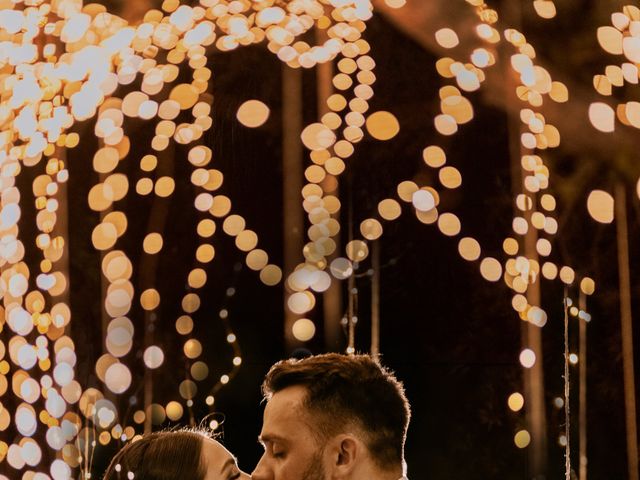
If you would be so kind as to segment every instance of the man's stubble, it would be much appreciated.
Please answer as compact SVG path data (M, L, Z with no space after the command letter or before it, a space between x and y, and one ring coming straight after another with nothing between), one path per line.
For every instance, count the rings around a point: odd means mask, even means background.
M322 457L323 451L315 453L311 461L303 476L303 480L326 480L326 473L324 468L322 464Z

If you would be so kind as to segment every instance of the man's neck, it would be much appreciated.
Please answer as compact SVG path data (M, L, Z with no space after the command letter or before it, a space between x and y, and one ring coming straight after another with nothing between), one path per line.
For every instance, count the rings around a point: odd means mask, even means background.
M402 480L403 476L403 471L402 467L398 467L397 469L393 469L388 471L383 471L370 465L366 465L356 471L353 476L351 480Z

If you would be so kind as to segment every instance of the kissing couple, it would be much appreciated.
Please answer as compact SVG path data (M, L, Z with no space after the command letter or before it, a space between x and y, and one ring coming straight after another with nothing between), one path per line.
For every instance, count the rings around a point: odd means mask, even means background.
M192 429L151 433L126 445L113 458L102 480L407 480L404 458L404 447L410 416L410 408L402 385L390 371L369 355L346 355L331 353L309 357L299 360L291 359L277 362L266 375L262 387L266 402L259 440L265 451L251 475L241 472L234 456L206 432Z

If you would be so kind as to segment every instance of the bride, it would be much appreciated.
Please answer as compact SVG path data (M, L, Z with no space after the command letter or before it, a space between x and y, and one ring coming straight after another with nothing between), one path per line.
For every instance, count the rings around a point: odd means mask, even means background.
M250 480L249 476L239 470L235 458L218 442L201 430L183 430L159 432L146 435L139 440L129 443L114 456L102 480L171 480L175 479L210 480Z

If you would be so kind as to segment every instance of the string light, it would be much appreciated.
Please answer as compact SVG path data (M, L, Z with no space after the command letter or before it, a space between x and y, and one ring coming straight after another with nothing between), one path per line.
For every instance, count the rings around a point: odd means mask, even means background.
M597 38L602 49L608 54L625 57L620 65L608 65L602 74L595 74L593 82L595 90L604 97L613 97L614 88L621 89L628 85L638 85L638 69L637 64L640 59L640 44L637 37L635 21L640 15L640 9L633 5L626 5L622 10L611 15L611 25L598 27ZM617 121L626 126L640 129L640 102L632 101L619 103L612 107L609 102L593 102L589 109L589 119L594 128L609 133L614 131ZM608 197L608 193L598 190L594 190L589 197L588 208L589 212L596 221L604 223L611 223L613 216L613 199ZM640 179L638 185L638 194L640 197ZM603 202L603 207L598 206L598 201Z
M557 12L555 4L553 0L534 0L533 5L536 12L541 18L547 19L551 19L555 17Z
M331 277L324 271L328 268L333 277L340 280L348 279L353 273L353 261L363 261L369 253L364 242L354 243L347 247L347 257L336 257L329 265L328 258L336 252L337 246L334 238L340 230L339 215L341 207L339 199L332 194L338 189L338 179L345 169L345 160L354 154L356 144L363 140L365 127L371 136L380 140L388 140L397 135L400 127L396 118L389 112L378 112L365 116L370 107L368 101L373 95L375 61L368 54L371 46L361 37L367 25L362 21L370 18L371 5L366 1L360 3L360 14L354 14L349 6L337 7L331 15L345 22L340 30L331 27L328 31L330 37L342 38L344 42L338 53L342 57L337 63L337 70L331 82L337 91L326 100L329 111L319 122L308 125L302 132L301 141L310 151L309 155L312 165L304 172L308 183L302 188L303 205L311 225L307 232L309 241L303 248L304 263L299 264L288 276L286 286L292 291L286 303L290 310L301 315L308 313L315 305L314 292L320 293L326 291L331 283ZM308 341L313 338L315 331L305 318L295 324L294 336L302 341Z
M517 196L516 203L524 215L513 217L514 233L523 238L529 231L551 236L557 232L557 222L552 214L556 205L555 197L543 191L549 187L549 171L538 152L559 146L560 135L556 127L547 123L539 109L545 96L560 104L568 101L568 91L565 85L552 79L546 69L534 63L535 50L522 33L514 29L506 29L503 37L518 52L511 56L511 65L520 80L515 92L518 98L529 105L520 111L520 119L526 129L521 136L521 145L524 152L521 161L523 172L523 192ZM473 51L470 64L465 64L448 57L438 60L436 67L442 78L454 78L458 86L449 85L440 89L441 113L434 118L435 129L444 137L457 133L459 127L473 119L473 108L462 92L477 91L486 77L482 69L495 65L495 57L491 50L503 38L494 27L498 20L498 12L475 0L467 0L474 6L481 22L476 29L478 36L488 44L488 48L480 48ZM539 306L529 305L525 294L530 286L537 281L541 271L546 279L552 280L558 277L558 266L546 261L542 267L536 258L528 258L518 253L523 241L508 237L503 244L505 253L511 257L502 266L499 261L491 257L483 257L480 263L481 274L488 281L499 281L503 274L506 284L515 291L513 306L522 319L540 327L546 325L547 315ZM398 187L398 194L401 200L412 203L419 221L428 224L436 223L443 234L455 237L461 232L461 222L453 213L438 213L439 193L429 187L419 188L414 182L404 181ZM433 145L424 149L423 158L429 167L439 169L438 175L441 185L448 189L456 189L462 185L462 176L454 166L446 165L446 155L441 147ZM473 238L466 237L459 243L459 251L462 257L470 261L480 260L482 248ZM400 204L391 198L380 202L378 211L381 217L388 221L396 220L401 214ZM455 48L458 43L457 33L450 29L441 29L436 34L436 41L445 49ZM547 238L537 238L535 254L547 258L552 252L552 242ZM548 2L535 2L535 9L541 17L550 18L555 15L555 4ZM559 271L560 280L568 285L574 282L575 272L569 266L563 266ZM524 349L520 359L524 368L531 368L535 362L535 354L531 349ZM330 144L336 143L336 136L318 126L312 133ZM516 436L516 443L521 449L529 445L530 435L525 431ZM313 151L325 148L319 141L316 145L304 138L312 132L308 129L303 135L303 142ZM394 120L388 119L390 136L381 133L379 140L387 140L396 134ZM341 270L353 274L347 263L345 268L335 268L334 276L339 279L349 278L340 274ZM311 194L320 193L308 185L305 192ZM338 109L344 108L344 101L336 101ZM366 238L368 229L362 228L361 234ZM369 219L367 225L372 225L373 219ZM324 155L317 155L324 161Z
M161 9L148 12L140 25L133 27L100 6L63 1L53 4L32 1L24 10L4 10L0 16L0 27L16 37L1 48L10 70L0 118L11 119L12 128L0 134L1 194L0 259L3 263L5 314L11 331L8 352L15 369L12 377L24 402L12 413L22 439L0 446L11 466L18 470L38 465L42 449L31 437L39 419L48 426L47 440L52 449L61 450L65 463L54 461L49 469L54 479L63 478L89 450L91 431L66 407L77 403L101 442L133 438L135 431L120 424L115 406L96 389L82 390L74 378L75 355L73 343L63 332L71 316L68 304L52 300L68 289L68 278L54 268L68 242L55 233L59 189L69 175L55 148L74 148L79 135L69 132L75 122L96 117L95 134L102 142L92 161L94 169L101 177L88 194L89 207L102 215L92 234L92 245L103 254L102 271L108 282L104 305L110 319L105 340L107 352L96 363L97 376L113 394L124 394L131 385L131 371L123 360L131 352L135 326L126 317L137 294L131 281L134 266L117 244L127 229L127 215L113 208L131 192L128 177L113 171L129 155L131 139L126 133L128 119L157 120L150 153L139 160L143 176L133 187L137 195L170 198L176 187L172 176L151 177L160 156L171 144L190 145L191 181L198 190L193 206L205 216L196 226L201 241L195 253L196 265L188 274L189 293L184 295L176 329L180 335L192 335L192 315L201 308L198 291L207 284L206 266L216 253L209 240L219 224L246 256L246 264L267 285L279 284L283 273L258 246L258 236L232 208L232 200L216 192L223 184L222 172L208 168L213 153L198 142L213 124L208 93L212 73L206 66L208 48L226 51L264 41L271 52L292 68L307 68L337 59L338 71L331 80L337 92L326 100L330 112L302 132L301 140L311 153L301 197L311 225L303 254L305 260L285 280L291 291L287 304L294 313L308 314L316 305L315 294L327 291L332 281L349 279L369 254L368 242L381 237L384 223L375 217L360 222L361 239L350 239L343 256L327 261L337 250L341 203L335 195L339 178L366 131L374 139L385 142L397 136L401 126L392 112L368 112L376 78L369 45L362 37L373 8L368 0L338 2L329 14L318 2L292 2L284 9L276 2L201 2L195 8L167 0ZM504 38L496 29L497 13L478 0L468 0L482 21L475 30L487 46L473 50L468 64L447 57L436 62L439 74L457 83L440 89L440 111L434 118L435 129L443 136L452 136L474 118L473 106L465 94L480 89L485 78L484 69L496 64L492 48ZM514 292L512 305L522 319L542 327L547 315L539 306L528 305L524 294L540 275L570 284L576 279L573 269L519 255L521 240L507 238L502 247L509 258L503 266L496 258L484 255L478 240L464 236L457 245L462 259L479 262L481 275L490 282L504 280ZM545 95L560 103L568 99L565 85L553 81L545 69L533 63L535 51L520 32L508 28L503 36L516 50L510 61L520 80L515 94L529 106L521 110L523 148L531 151L557 147L561 136L538 110ZM445 236L456 238L462 233L462 222L453 212L439 212L440 196L463 185L462 173L447 161L443 148L433 145L424 149L424 162L436 171L441 190L407 181L398 185L398 198L411 206L421 223L436 225ZM522 212L513 222L516 239L532 231L551 236L557 232L554 197L547 193L550 172L539 155L523 155L524 187L515 202ZM37 166L46 157L45 172L33 182L39 232L35 246L44 252L34 290L29 290L30 271L22 260L26 249L19 239L20 195L14 184L21 168ZM191 409L198 382L207 377L199 359L203 344L191 336L182 347L191 365L189 377L180 384L180 394ZM619 16L613 18L615 28L599 30L598 38L609 53L624 53L633 64L639 62L636 43L622 39L629 22ZM612 132L617 118L634 126L640 111L632 102L615 111L603 103L593 104L589 115L596 128ZM233 352L232 369L221 376L205 402L212 407L215 393L233 378L243 359L228 320L228 308L219 311ZM249 99L237 112L238 121L254 129L269 121L268 105ZM596 89L604 94L634 72L627 63L598 77ZM157 404L133 419L138 424L144 414L177 421L185 414L181 402L171 401L164 407ZM401 202L389 197L378 204L378 215L382 221L393 221L402 214ZM143 310L153 312L161 303L161 293L150 285L138 295ZM159 255L164 248L162 233L149 232L141 245L146 255ZM148 369L161 368L164 355L160 346L148 345L142 358ZM303 342L312 339L316 327L306 317L294 323L294 335ZM327 30L327 41L315 47L297 39L315 26ZM443 48L452 49L460 43L456 32L447 28L436 31L436 40ZM553 1L536 0L533 7L543 19L556 15ZM553 251L549 238L539 238L536 253L547 258ZM119 85L131 85L140 77L142 83L120 99L112 95ZM176 84L180 64L191 69L192 81ZM517 432L514 443L522 449L531 442L528 431ZM42 33L55 38L39 50L33 40ZM533 351L524 350L520 358L525 367L534 365ZM519 411L525 400L514 393L508 406ZM1 357L0 374L7 376L12 365ZM405 0L385 0L388 6L399 9ZM31 374L37 365L42 373L39 383ZM71 429L71 433L61 442L59 429ZM37 401L46 405L37 416ZM593 216L608 218L608 211ZM78 432L78 446L71 443Z
M197 101L208 88L207 47L225 51L266 40L271 51L291 66L308 68L333 59L343 51L356 52L355 26L371 18L370 2L345 2L329 16L316 3L301 3L283 8L270 1L255 5L235 1L232 11L227 4L203 2L193 7L165 1L162 10L148 11L140 25L130 26L101 6L64 1L55 3L32 2L22 10L2 10L0 26L14 37L1 48L9 67L6 95L0 114L3 119L11 119L12 127L0 135L2 171L2 241L3 278L9 288L4 296L7 320L11 332L9 356L18 369L13 374L26 398L33 400L36 395L28 371L35 353L42 376L43 394L47 399L41 418L54 432L69 405L80 402L87 420L99 427L101 443L105 441L110 409L95 409L102 398L92 389L83 392L73 378L73 343L61 333L70 320L70 310L63 301L46 306L48 299L28 290L29 272L22 260L25 249L18 238L19 198L13 184L22 167L34 167L47 157L46 172L34 184L38 228L37 247L45 253L36 280L38 289L54 298L68 289L68 279L52 266L64 253L65 238L52 235L56 222L57 192L69 174L55 154L55 147L74 148L79 142L78 134L68 132L74 123L97 116L95 134L103 144L92 160L95 171L103 176L89 194L89 206L103 216L91 235L94 247L103 253L102 270L108 281L104 305L110 319L105 343L108 352L95 365L98 376L116 395L127 391L132 373L122 359L130 353L134 330L126 316L136 293L131 283L132 265L125 252L116 249L116 243L127 229L127 216L112 207L128 195L128 178L112 171L129 153L130 140L126 133L126 118L159 119L151 146L156 152L164 152L172 141L184 145L198 140L213 123L206 106ZM193 147L189 159L197 168L192 180L206 191L196 198L196 208L221 219L230 212L231 202L221 195L214 197L207 193L221 186L221 173L204 169L208 154L203 148ZM280 282L280 268L269 264L266 253L256 248L257 236L248 229L237 234L236 246L247 254L247 262L269 286ZM0 444L10 464L17 469L37 463L37 442L18 438L13 445ZM134 185L137 194L168 198L176 186L172 177L142 178ZM90 430L86 426L83 452L71 443L59 446L68 465L78 467L80 456L88 457ZM317 23L327 29L328 39L323 45L291 44ZM150 286L139 295L143 309L151 313L160 303L160 293ZM143 245L147 255L158 255L164 246L159 232L150 232ZM25 433L30 433L35 411L23 404L16 418ZM191 83L175 84L179 65L185 62L194 73ZM112 96L118 85L130 85L141 76L141 85L120 99ZM189 282L193 289L203 286L206 279L199 269L190 273ZM56 480L67 474L67 468L55 460L49 472ZM129 438L131 432L116 423L108 436ZM193 108L194 121L175 123L180 112ZM149 155L142 162L142 171L153 171L158 160ZM198 259L210 261L214 252L205 245L197 251ZM187 310L196 310L197 295L189 294L182 303ZM147 362L154 367L159 361L159 351L147 349ZM350 153L349 141L336 145L336 152L344 157ZM34 328L41 334L34 345L26 340ZM356 142L359 127L355 126L344 135ZM38 35L48 38L43 48L35 48ZM154 98L169 88L169 97L162 102ZM3 360L2 375L10 374L10 364ZM57 353L53 365L47 354L50 347ZM81 419L69 417L71 424L80 429ZM359 88L359 98L368 98L367 88ZM339 171L341 162L333 160L331 171ZM365 112L362 101L353 106ZM363 75L363 85L372 78ZM234 367L242 362L236 355ZM205 232L211 225L201 224Z

